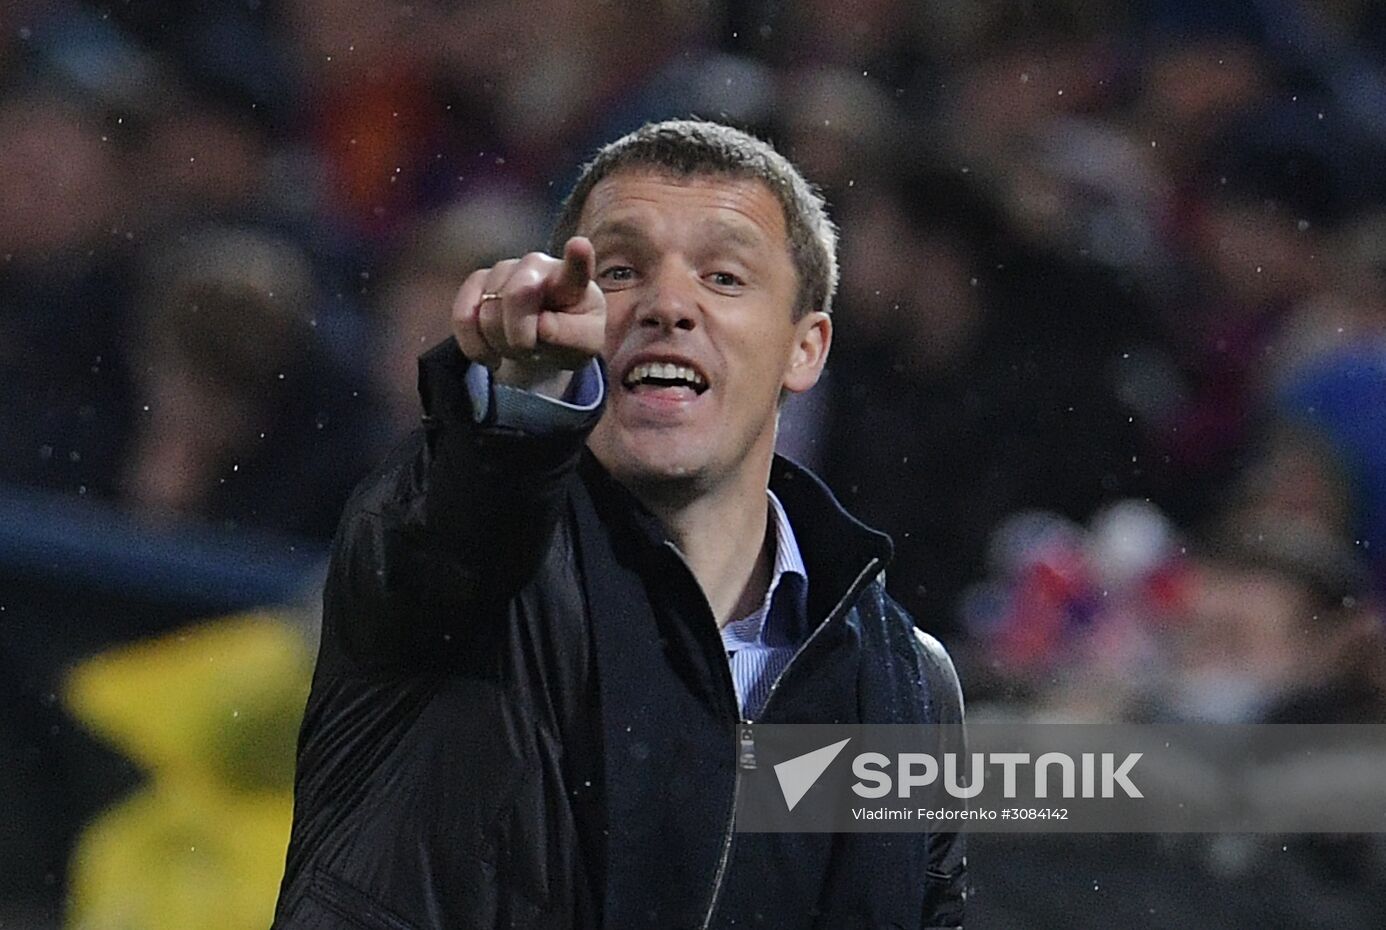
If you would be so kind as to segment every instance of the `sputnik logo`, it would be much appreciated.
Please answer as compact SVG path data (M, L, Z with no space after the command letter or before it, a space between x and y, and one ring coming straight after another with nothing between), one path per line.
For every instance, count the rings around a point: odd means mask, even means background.
M837 742L776 764L773 767L788 808L791 811L825 771L850 740L850 737Z

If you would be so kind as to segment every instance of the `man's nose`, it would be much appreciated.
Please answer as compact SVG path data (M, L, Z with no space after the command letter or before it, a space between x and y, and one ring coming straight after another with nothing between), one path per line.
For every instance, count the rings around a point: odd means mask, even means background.
M695 291L696 282L688 270L666 264L648 279L646 290L637 312L638 324L643 327L657 327L669 331L677 329L692 330L697 326L697 317L700 312Z

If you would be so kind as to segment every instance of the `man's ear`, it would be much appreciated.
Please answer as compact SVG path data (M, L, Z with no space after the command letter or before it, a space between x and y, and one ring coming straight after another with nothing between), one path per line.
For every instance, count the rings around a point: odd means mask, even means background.
M786 368L782 386L787 392L800 393L809 390L819 379L827 359L832 339L832 323L829 314L819 311L814 311L804 315L795 325L795 344Z

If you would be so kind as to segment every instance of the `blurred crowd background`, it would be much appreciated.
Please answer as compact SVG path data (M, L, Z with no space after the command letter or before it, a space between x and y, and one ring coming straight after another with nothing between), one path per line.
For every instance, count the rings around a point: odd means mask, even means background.
M851 510L895 537L889 588L957 657L974 718L1243 722L1381 722L1386 708L1381 609L1386 560L1386 6L1367 0L1053 0L725 0L196 0L0 3L0 885L0 927L265 927L282 856L293 736L312 653L316 579L340 508L353 484L417 423L414 357L447 334L450 299L469 270L541 246L558 200L594 148L649 119L699 114L767 136L823 188L843 235L835 343L825 381L784 411L781 448L821 472ZM1375 839L987 838L973 842L976 926L1379 926L1386 909L1386 853Z

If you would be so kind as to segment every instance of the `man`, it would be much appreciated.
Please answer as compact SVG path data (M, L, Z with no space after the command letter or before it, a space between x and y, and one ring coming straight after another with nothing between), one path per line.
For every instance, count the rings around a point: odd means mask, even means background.
M716 123L670 122L647 126L603 149L578 181L553 234L553 257L536 253L471 274L458 294L452 319L455 338L422 357L423 435L357 491L340 530L327 586L321 651L300 742L295 823L275 927L480 928L959 927L964 866L959 836L937 834L752 834L733 831L740 722L957 722L962 702L950 660L883 591L890 540L850 518L813 476L772 454L780 399L817 381L830 348L835 236L820 199L789 163L762 142Z

